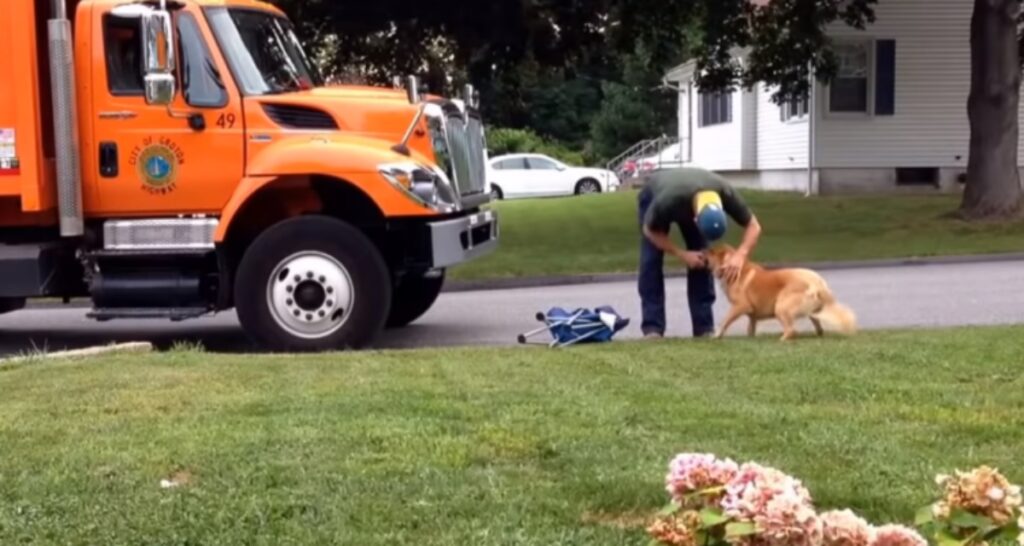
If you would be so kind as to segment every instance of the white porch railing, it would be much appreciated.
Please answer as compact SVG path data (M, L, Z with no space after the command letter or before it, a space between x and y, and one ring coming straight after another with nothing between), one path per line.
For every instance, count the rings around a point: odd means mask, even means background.
M681 139L674 137L663 136L656 138L643 140L635 144L608 162L607 169L614 171L623 181L637 177L647 172L682 166L691 162L689 155L689 148L687 139Z

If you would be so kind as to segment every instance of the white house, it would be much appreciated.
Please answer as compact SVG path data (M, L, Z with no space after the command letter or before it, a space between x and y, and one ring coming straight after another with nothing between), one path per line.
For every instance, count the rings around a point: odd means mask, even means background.
M718 171L746 186L827 193L894 190L957 191L966 171L969 146L969 127L966 109L970 74L969 30L973 0L882 0L875 6L877 21L862 31L837 23L830 31L840 59L839 75L829 86L816 81L809 103L777 105L770 100L771 90L763 85L720 95L698 93L693 84L694 66L691 62L672 69L665 78L679 89L679 134L682 161Z

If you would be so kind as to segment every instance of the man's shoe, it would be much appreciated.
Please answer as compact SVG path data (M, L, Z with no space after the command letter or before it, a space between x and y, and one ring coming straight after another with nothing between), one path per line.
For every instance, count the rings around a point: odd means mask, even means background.
M644 339L647 340L658 340L663 339L664 336L662 334L654 332L652 332L644 335Z

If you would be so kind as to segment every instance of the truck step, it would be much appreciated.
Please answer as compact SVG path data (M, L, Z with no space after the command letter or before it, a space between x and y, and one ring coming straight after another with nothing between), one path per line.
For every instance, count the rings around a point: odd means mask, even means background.
M74 259L73 248L61 242L32 243L11 245L5 244L0 245L0 297L32 297L57 295L71 291L77 280L81 278L80 264Z
M169 319L173 321L180 321L199 317L211 313L211 309L204 307L185 307L183 308L104 308L94 309L87 314L88 318L100 321L107 321L117 319Z
M137 257L203 257L215 251L208 249L106 249L92 251L87 254L91 257L104 258Z

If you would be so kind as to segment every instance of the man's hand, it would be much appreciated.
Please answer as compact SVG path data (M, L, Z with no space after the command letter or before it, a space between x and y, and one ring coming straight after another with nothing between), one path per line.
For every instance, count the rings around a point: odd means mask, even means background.
M724 279L729 282L733 282L738 279L747 261L747 256L745 252L739 250L731 253L722 265L722 271Z
M677 256L689 269L702 269L707 267L706 259L704 254L700 252L684 251L678 251Z

